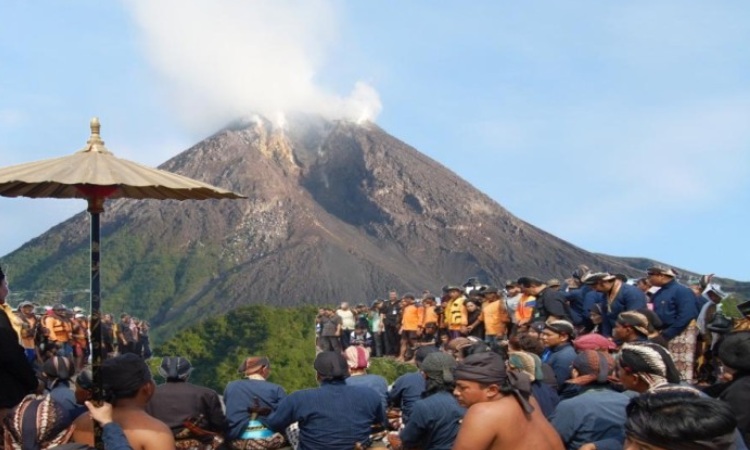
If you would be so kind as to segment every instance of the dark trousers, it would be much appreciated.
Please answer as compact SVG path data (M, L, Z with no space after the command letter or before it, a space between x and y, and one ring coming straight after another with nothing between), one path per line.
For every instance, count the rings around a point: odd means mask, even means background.
M400 350L400 344L399 325L390 325L386 324L384 333L385 349L385 354L392 356L399 356Z
M380 357L384 355L384 344L383 340L384 334L383 332L373 332L373 341L374 357Z
M320 347L322 351L333 351L340 352L342 351L341 344L340 340L338 336L321 336L320 341Z
M351 334L353 330L349 329L343 329L341 333L341 341L342 349L346 350L350 345L351 338Z

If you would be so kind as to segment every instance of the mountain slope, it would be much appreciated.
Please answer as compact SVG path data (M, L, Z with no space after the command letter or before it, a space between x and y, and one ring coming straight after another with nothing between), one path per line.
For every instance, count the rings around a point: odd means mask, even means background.
M289 305L371 301L393 287L401 291L438 290L444 283L460 283L471 275L498 285L506 279L526 275L562 278L581 262L595 268L636 275L642 272L618 259L589 253L518 219L448 169L374 125L326 121L318 117L293 116L282 131L261 117L231 125L177 156L159 167L248 195L248 200L187 202L118 200L107 203L102 219L102 281L104 310L116 313L126 311L151 321L160 336L168 336L187 324L249 304ZM82 212L7 255L4 263L13 266L13 289L31 291L85 289L88 284L88 218ZM65 301L81 303L86 295L79 293Z

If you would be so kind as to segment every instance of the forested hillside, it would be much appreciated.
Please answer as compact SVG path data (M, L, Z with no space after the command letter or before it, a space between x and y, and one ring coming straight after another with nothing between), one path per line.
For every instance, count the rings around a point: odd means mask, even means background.
M271 372L270 381L280 384L289 392L317 386L313 364L315 353L315 317L318 308L311 307L281 308L255 305L236 309L224 315L212 318L176 333L174 337L155 349L151 367L158 366L162 356L181 356L189 359L194 367L191 381L211 388L221 393L228 382L240 378L238 369L244 358L253 355L265 355L271 359ZM396 377L406 372L416 370L413 366L398 364L388 360L373 360L369 372L384 375L390 384Z

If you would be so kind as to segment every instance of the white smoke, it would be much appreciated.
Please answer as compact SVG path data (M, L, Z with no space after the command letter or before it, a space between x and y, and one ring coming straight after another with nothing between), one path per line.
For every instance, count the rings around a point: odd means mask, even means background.
M364 81L354 81L348 94L343 95L323 86L321 73L324 69L335 74L337 61L327 60L339 39L337 32L338 13L333 2L328 0L308 0L301 2L286 0L260 0L248 1L218 0L135 0L122 3L131 13L140 30L140 41L153 66L164 81L164 90L180 118L190 125L208 130L231 120L256 113L272 119L284 117L284 113L297 112L321 114L330 119L343 119L359 122L376 119L382 108L377 91Z

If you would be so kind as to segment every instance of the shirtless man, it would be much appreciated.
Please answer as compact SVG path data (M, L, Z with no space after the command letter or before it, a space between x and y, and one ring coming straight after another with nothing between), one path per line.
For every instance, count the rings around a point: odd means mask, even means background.
M153 394L156 387L149 368L141 358L133 354L125 354L104 361L101 368L101 375L105 381L105 393L109 395L114 407L113 414L113 421L122 427L128 441L134 450L170 450L175 449L175 442L170 428L162 422L152 417L145 412L145 408ZM85 413L74 422L75 428L73 435L73 442L94 446L93 422L89 413Z
M486 352L467 356L455 369L456 386L454 394L460 404L468 408L452 450L498 450L502 449L533 450L541 449L552 450L564 450L563 443L554 429L542 414L541 410L534 399L530 397L530 381L526 374L514 372L508 373L501 356L493 352Z

